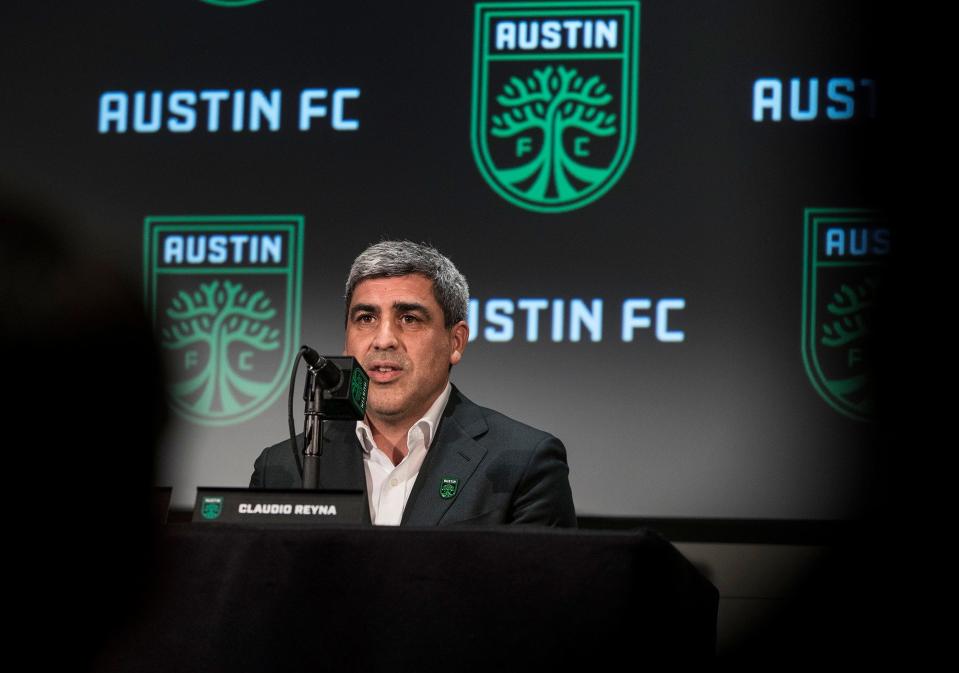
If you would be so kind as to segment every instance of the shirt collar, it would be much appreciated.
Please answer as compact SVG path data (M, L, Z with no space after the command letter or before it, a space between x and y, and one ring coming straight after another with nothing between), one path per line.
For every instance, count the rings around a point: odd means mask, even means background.
M407 438L408 446L411 441L410 435L418 426L422 432L425 448L429 449L434 438L435 433L451 394L451 384L449 380L443 391L427 411L424 416L414 423L408 431ZM375 445L371 430L365 418L356 422L356 435L365 453L369 454Z

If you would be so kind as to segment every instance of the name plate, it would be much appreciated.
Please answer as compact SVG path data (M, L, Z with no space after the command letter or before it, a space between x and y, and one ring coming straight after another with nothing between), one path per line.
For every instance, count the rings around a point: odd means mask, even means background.
M364 493L359 491L263 490L257 489L199 487L197 491L197 497L191 521L198 523L241 524L247 523L321 526L343 524L359 525L364 523Z

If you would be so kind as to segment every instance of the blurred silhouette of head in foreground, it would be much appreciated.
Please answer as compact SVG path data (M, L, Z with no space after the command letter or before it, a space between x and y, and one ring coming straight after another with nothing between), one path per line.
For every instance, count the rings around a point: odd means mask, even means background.
M13 611L17 645L35 650L46 662L69 664L73 670L87 669L108 637L140 604L151 577L157 517L152 508L155 453L165 419L161 363L134 280L94 260L86 244L76 245L61 227L71 223L56 221L31 205L0 197L0 323L5 391L4 416L8 535L7 540L8 576L20 593Z

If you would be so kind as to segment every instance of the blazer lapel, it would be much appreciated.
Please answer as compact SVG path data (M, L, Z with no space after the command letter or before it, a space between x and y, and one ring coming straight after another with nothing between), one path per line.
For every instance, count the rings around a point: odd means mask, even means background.
M437 525L456 498L443 498L440 494L440 488L445 479L457 479L457 493L462 491L486 453L486 449L474 440L488 430L486 422L475 405L460 394L454 387L437 432L418 475L402 518L402 525L421 526L432 526Z
M366 480L363 462L363 452L355 434L355 422L326 421L324 425L324 439L323 454L320 461L320 488L327 490L361 490L363 494L365 523L370 523L369 500L366 490Z

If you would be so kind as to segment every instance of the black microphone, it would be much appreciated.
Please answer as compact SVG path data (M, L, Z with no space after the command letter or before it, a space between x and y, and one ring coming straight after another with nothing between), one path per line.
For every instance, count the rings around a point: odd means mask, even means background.
M356 420L364 418L370 378L353 356L322 356L308 346L302 345L299 355L307 362L308 368L304 391L305 411L302 473L304 489L315 489L319 487L320 456L323 452L322 426L324 420ZM298 466L301 456L297 455L292 414L293 378L291 378L290 401L290 421L291 444Z
M333 362L329 359L319 355L319 353L308 346L302 345L303 355L311 372L314 374L321 389L326 390L331 390L337 388L340 384L342 380L342 376L341 369Z
M301 348L302 357L308 364L307 378L303 397L305 402L313 403L312 412L320 413L325 420L360 420L364 419L369 385L369 376L353 356L322 356L304 344Z

